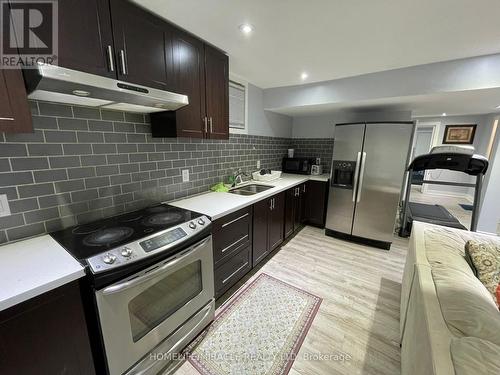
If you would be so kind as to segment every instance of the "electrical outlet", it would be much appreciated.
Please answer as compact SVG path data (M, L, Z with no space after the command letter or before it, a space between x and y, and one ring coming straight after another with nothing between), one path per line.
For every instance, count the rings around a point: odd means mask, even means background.
M500 219L497 223L496 234L500 236Z
M1 196L0 194L0 217L7 216L11 215L11 213L8 201L7 196L6 194L2 194Z
M257 160L256 167L258 169L262 168L261 167L261 161L259 160Z
M182 170L182 181L185 182L189 182L189 169L186 169Z

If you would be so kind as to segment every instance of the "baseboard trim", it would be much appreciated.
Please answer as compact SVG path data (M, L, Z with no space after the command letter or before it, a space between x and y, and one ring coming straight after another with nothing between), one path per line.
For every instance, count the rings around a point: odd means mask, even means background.
M370 246L378 248L385 250L390 250L392 242L380 241L352 235L344 233L329 229L325 229L325 234L332 237L353 242Z

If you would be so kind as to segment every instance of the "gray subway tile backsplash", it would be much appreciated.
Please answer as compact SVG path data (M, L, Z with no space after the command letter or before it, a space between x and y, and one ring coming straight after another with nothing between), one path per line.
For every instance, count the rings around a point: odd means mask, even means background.
M129 211L164 201L169 201L209 190L210 186L224 179L238 168L249 172L255 170L256 161L260 159L262 168L281 169L281 160L290 147L296 148L296 156L321 157L323 165L328 168L330 161L333 141L326 139L294 139L247 135L231 135L229 140L209 140L178 138L153 138L150 133L149 117L146 115L31 101L35 133L31 134L9 135L0 134L0 194L7 194L13 215L0 218L0 244L57 230L66 227ZM181 169L190 169L190 182L182 183Z

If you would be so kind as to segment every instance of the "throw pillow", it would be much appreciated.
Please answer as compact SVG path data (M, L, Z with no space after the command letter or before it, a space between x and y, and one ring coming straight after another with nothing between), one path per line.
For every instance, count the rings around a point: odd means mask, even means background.
M496 297L497 288L500 282L500 246L496 246L489 244L481 243L471 240L466 243L465 247L466 257L470 257L477 272L477 276L483 284L488 290L499 307L500 305Z
M497 304L500 308L500 282L497 286L496 291L496 298Z

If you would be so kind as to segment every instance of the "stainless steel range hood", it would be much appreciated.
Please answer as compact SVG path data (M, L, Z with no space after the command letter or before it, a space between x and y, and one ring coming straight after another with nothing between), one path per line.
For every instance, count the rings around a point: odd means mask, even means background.
M36 69L27 69L23 71L28 92L30 99L42 100L77 105L88 106L132 112L148 113L175 110L189 104L187 96L170 92L125 82L52 65L39 64Z

